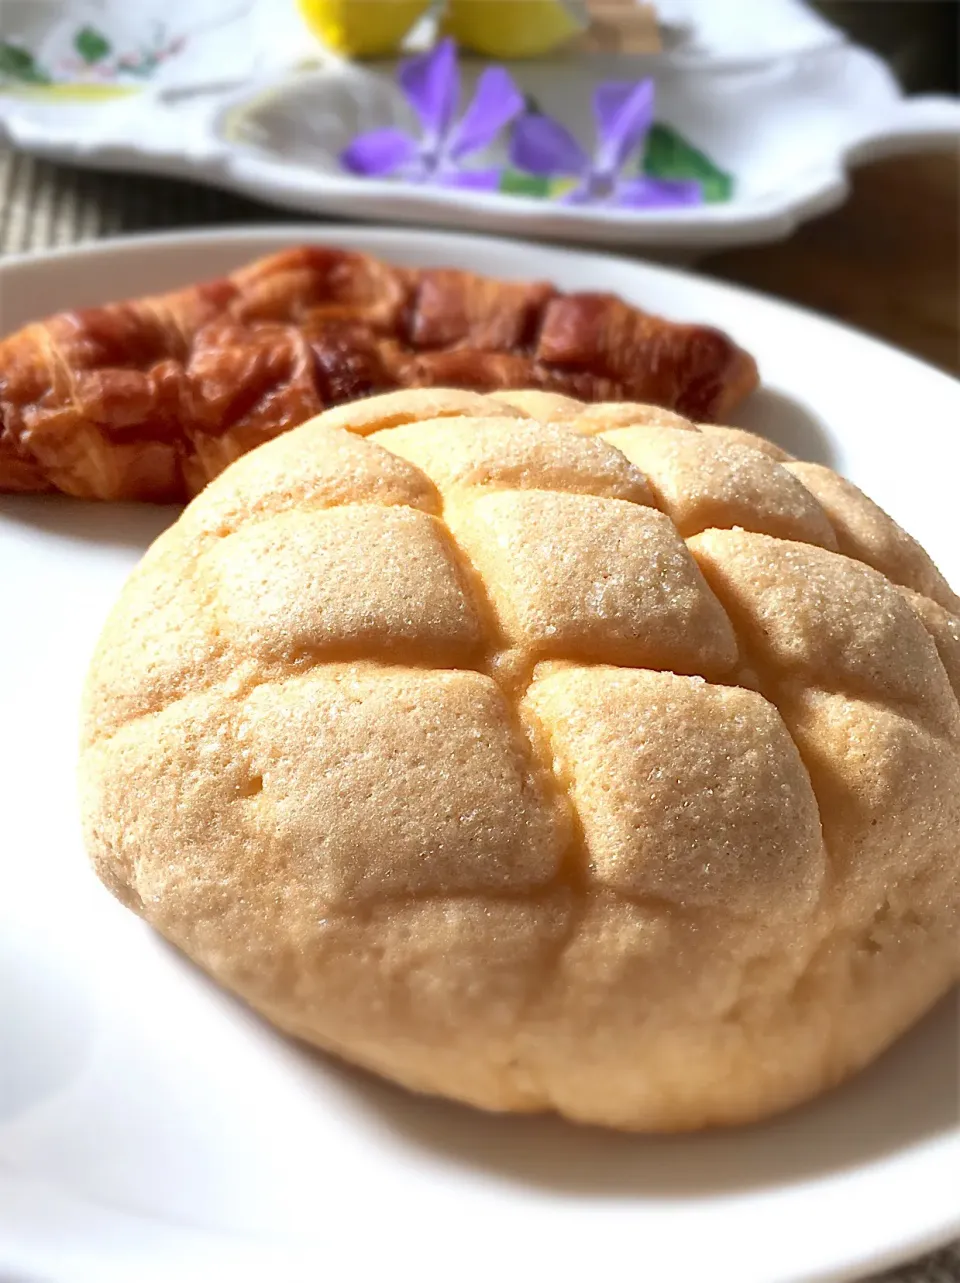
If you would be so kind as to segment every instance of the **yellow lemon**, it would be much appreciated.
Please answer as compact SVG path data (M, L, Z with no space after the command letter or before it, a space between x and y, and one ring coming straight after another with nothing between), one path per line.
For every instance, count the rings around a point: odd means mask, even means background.
M534 57L548 52L583 30L585 23L579 19L577 11L581 6L568 0L449 0L443 28L464 48L487 57L502 58Z
M385 56L396 52L401 42L413 25L430 6L430 0L298 0L301 12L311 29L329 48L342 55L357 57Z

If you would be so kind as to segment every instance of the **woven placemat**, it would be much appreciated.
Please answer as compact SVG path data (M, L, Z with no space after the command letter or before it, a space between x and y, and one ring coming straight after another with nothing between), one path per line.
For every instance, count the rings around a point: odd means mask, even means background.
M0 147L0 255L37 250L119 234L255 222L304 221L302 214L286 214L275 207L196 184L150 176L93 172L43 161ZM875 1279L877 1283L960 1283L960 1243ZM805 1229L815 1234L815 1225Z
M153 176L97 172L46 162L0 146L0 254L38 250L120 234L250 222L304 221L304 216L285 214L274 207L201 185Z

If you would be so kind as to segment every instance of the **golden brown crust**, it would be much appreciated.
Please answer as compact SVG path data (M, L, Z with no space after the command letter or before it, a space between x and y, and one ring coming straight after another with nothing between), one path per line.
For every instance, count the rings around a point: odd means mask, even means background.
M0 491L58 491L86 498L184 502L242 454L329 407L392 389L458 387L482 392L527 387L592 401L622 398L650 401L708 421L722 416L757 385L756 364L728 338L706 327L676 324L637 310L608 295L562 295L545 283L511 283L451 270L397 268L360 253L304 246L259 260L228 277L162 296L62 314L24 328L0 343Z
M331 411L229 467L150 550L112 613L92 666L85 703L81 780L86 842L101 877L120 898L279 1027L411 1087L499 1110L555 1110L576 1119L631 1129L675 1130L758 1118L820 1092L874 1057L956 980L960 897L960 707L957 698L960 623L945 606L889 580L876 563L945 597L948 591L927 557L850 483L634 406L585 408L523 392L499 400L443 390L392 395Z

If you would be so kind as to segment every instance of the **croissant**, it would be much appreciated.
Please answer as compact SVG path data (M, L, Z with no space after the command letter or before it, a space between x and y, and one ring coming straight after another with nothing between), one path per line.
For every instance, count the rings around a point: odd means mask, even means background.
M563 294L548 284L496 280L457 270L400 268L360 253L314 246L295 248L259 260L226 277L168 294L57 315L19 330L0 343L0 492L60 492L87 499L183 502L197 493L235 458L331 406L388 390L441 386L486 391L508 388L538 388L590 401L642 400L706 423L721 418L757 384L756 362L723 333L705 326L672 323L604 294Z

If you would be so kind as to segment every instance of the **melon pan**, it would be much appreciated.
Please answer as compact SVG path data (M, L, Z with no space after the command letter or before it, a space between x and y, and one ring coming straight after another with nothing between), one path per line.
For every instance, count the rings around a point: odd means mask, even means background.
M960 906L960 604L923 550L847 480L736 429L702 427L650 406L582 404L542 391L483 395L435 390L401 392L336 408L235 462L153 546L124 589L95 653L86 689L80 771L85 840L100 877L124 902L279 1028L412 1088L495 1110L555 1110L573 1119L628 1129L679 1130L754 1120L815 1095L872 1059L957 979Z

